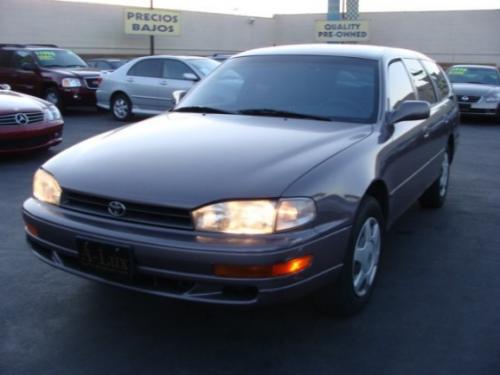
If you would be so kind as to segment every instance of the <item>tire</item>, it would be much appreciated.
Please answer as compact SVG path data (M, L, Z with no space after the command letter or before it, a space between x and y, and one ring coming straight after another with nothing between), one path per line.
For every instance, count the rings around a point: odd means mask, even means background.
M111 111L115 119L121 121L128 121L132 116L132 106L129 98L124 94L117 94L112 97L111 104Z
M433 183L424 193L419 199L419 201L422 207L436 209L442 207L445 201L447 195L449 182L450 160L450 154L448 149L446 149L441 166L441 170L440 175Z
M369 300L374 288L383 241L384 227L384 218L379 203L373 198L367 195L361 203L352 230L341 273L335 282L318 291L315 296L315 302L318 309L329 315L351 316L362 310Z
M43 92L43 99L49 102L57 107L62 111L64 108L63 102L61 98L61 96L57 88L53 87L48 87L50 88L46 88Z

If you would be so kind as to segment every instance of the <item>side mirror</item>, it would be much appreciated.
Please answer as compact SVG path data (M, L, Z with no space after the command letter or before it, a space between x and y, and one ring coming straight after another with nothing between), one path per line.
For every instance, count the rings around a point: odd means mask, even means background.
M31 63L22 63L21 66L21 70L28 71L34 71L36 68L35 64Z
M184 90L177 90L173 92L172 95L174 99L175 105L177 105L186 94L188 92ZM187 72L186 74L188 74Z
M0 90L11 90L11 86L8 84L0 84Z
M413 100L409 100L400 104L400 105L397 109L390 113L389 119L389 123L393 124L404 121L421 120L426 119L430 117L430 106L429 102L425 101Z
M193 73L183 73L183 75L182 75L184 79L192 81L197 81L200 79Z

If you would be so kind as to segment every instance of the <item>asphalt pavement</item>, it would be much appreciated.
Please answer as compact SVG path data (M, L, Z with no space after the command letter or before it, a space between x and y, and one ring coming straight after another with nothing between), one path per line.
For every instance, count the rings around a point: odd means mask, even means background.
M361 314L349 319L334 318L318 314L307 299L283 305L244 309L179 302L122 290L88 281L52 268L35 258L25 240L21 212L22 201L30 195L32 174L44 161L69 146L91 136L123 125L114 121L109 114L91 111L67 113L64 142L49 152L0 160L0 374L334 374L491 374L500 375L500 123L472 120L462 124L460 143L452 169L450 190L445 206L439 210L425 210L415 205L399 220L387 236L377 286L370 304Z

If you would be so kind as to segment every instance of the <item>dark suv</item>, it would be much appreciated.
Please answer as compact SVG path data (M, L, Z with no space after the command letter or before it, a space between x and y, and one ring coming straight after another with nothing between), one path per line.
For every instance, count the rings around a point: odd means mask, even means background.
M95 105L95 92L100 82L101 78L98 70L90 68L80 57L71 51L59 48L54 45L32 45L10 44L0 44L0 82L7 83L16 91L40 97L62 108L74 105Z

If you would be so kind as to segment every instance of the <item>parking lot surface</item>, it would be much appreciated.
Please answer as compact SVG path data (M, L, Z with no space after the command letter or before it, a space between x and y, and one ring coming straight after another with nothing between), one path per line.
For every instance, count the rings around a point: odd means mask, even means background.
M493 374L500 373L500 126L491 122L472 120L462 124L460 143L452 171L448 200L442 210L423 210L416 204L401 218L387 235L377 287L369 305L360 315L350 319L334 318L318 314L307 299L284 305L246 309L184 303L122 290L84 280L54 269L38 260L31 252L24 238L21 208L23 200L30 195L32 174L45 160L68 146L91 136L123 125L112 120L110 114L91 112L67 113L64 142L49 152L0 160L0 374L99 374L104 373L227 374Z

